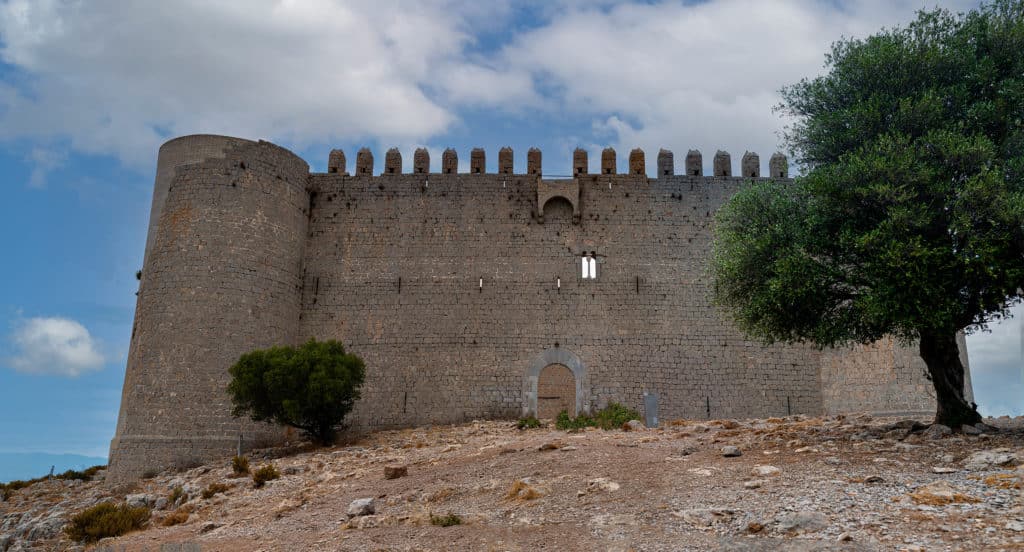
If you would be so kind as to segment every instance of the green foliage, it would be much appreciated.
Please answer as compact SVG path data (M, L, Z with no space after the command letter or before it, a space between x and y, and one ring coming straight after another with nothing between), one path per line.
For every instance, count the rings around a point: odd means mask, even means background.
M203 499L209 499L217 494L226 492L231 488L229 485L215 482L208 485L207 488L202 491L201 495ZM276 476L269 479L276 479ZM263 485L261 484L257 486Z
M233 413L236 417L247 413L254 421L270 421L298 428L320 443L330 443L334 436L334 427L340 423L359 397L364 377L364 363L359 357L345 353L343 346L335 340L320 342L313 339L299 347L275 347L245 354L229 369L232 379L228 389L234 406Z
M556 419L556 428L564 431L577 430L587 427L596 427L606 430L619 429L625 423L631 420L640 420L640 416L637 411L624 406L618 403L612 402L605 408L596 412L591 416L581 414L575 418L571 418L566 411L560 412Z
M462 518L456 514L450 512L444 516L437 516L433 514L430 515L430 523L435 526L448 527L462 524Z
M17 480L11 481L5 484L0 484L0 501L6 501L13 492L51 479L48 475L27 480ZM82 471L72 470L68 470L62 473L54 475L52 479L61 480L72 480L91 481L94 476L100 471L107 467L103 465L96 465Z
M1024 285L1024 0L999 0L957 17L944 10L923 12L906 28L887 29L865 39L843 39L833 45L824 75L784 88L781 110L796 120L785 139L808 171L793 184L756 184L737 193L718 213L712 267L715 302L729 312L741 329L770 343L808 341L823 346L873 342L888 334L908 341L920 339L937 387L941 412L943 386L962 390L962 369L948 352L958 330L980 328L1007 315L1009 307L1021 301L1019 291Z
M178 485L173 488L171 492L168 496L168 502L173 505L177 504L180 499L184 496L184 491L182 486Z
M541 422L533 415L522 418L519 419L516 424L517 429L523 430L524 429L532 429L541 427Z
M115 505L108 503L102 503L86 509L73 516L65 528L65 532L70 539L78 541L94 542L103 538L120 536L134 530L141 529L150 518L150 510L145 507L131 507L125 504Z
M266 464L252 473L252 477L255 488L260 488L264 486L266 482L280 478L280 474L274 465L270 464Z
M248 459L244 456L236 456L232 458L232 471L235 476L241 476L249 474L250 468Z

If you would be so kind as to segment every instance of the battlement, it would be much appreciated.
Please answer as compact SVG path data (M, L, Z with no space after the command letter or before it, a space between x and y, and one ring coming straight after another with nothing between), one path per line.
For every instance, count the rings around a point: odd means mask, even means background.
M537 148L532 148L527 152L526 173L516 173L514 166L514 150L506 145L499 150L496 172L488 172L484 148L473 148L470 153L469 174L490 174L542 176L542 152ZM788 160L782 153L776 152L771 156L766 174L761 171L760 156L756 153L747 151L740 160L740 178L761 178L763 173L769 178L788 178ZM355 176L394 175L403 174L402 155L396 147L386 151L384 165L380 173L375 172L373 152L364 147L357 154ZM452 148L448 148L443 152L439 172L432 172L429 152L424 148L417 148L414 154L412 174L459 174L458 153ZM733 177L731 154L720 150L715 154L709 177ZM657 157L657 169L654 178L675 177L674 155L671 150L660 148ZM634 148L629 154L625 175L641 176L646 174L645 150ZM573 178L590 174L588 150L577 148L572 152L571 171ZM609 147L602 150L598 175L619 175L616 150ZM685 159L684 176L705 176L702 155L699 150L689 150ZM333 148L329 155L327 173L346 175L346 157L343 150Z

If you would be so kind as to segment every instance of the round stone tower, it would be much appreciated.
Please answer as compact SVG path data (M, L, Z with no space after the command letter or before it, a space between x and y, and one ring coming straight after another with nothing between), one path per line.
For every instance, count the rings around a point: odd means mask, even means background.
M228 369L244 352L298 340L302 283L302 264L310 204L307 163L292 153L273 144L220 136L196 135L173 139L160 148L146 249L117 428L111 444L109 476L112 481L137 478L145 472L187 465L218 456L231 455L241 441L244 448L272 443L283 438L282 429L232 417L226 388L229 381Z

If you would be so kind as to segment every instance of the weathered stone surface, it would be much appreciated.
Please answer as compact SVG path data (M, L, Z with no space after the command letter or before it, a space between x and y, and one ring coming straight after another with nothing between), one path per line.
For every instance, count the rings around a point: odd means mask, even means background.
M673 512L673 515L681 518L685 521L696 527L709 527L717 523L729 520L735 513L731 510L719 508L699 508L697 509L690 509Z
M375 513L375 502L373 498L361 498L352 501L347 508L347 516L352 517L371 515Z
M408 472L407 466L384 466L384 479L395 479L406 476Z
M737 457L742 456L742 452L738 447L734 446L724 446L722 449L722 457Z
M789 533L805 533L818 531L827 527L828 523L826 516L820 512L808 511L787 512L778 518L777 527L779 531Z
M801 345L754 346L711 307L705 269L716 210L745 183L728 177L660 174L653 180L641 172L549 181L540 177L540 151L527 153L527 175L485 174L482 154L471 157L470 174L458 174L457 154L451 149L442 156L441 173L424 177L430 166L414 159L412 172L373 176L373 155L365 149L357 156L355 178L331 172L311 174L304 160L267 142L186 137L162 146L128 368L124 403L111 450L111 481L234 454L241 434L243 449L284 441L281 428L233 418L221 391L230 379L225 369L246 351L313 338L339 340L371 365L361 398L346 421L355 430L458 422L478 418L516 418L536 411L538 373L554 364L571 372L556 398L576 415L616 402L642 411L644 392L657 393L662 420L766 416L846 410L933 410L923 372L894 342L828 352ZM596 259L596 278L580 278L583 258Z
M1009 449L994 449L975 452L968 457L964 462L965 467L973 470L986 469L994 467L1012 467L1021 464L1021 459L1016 452Z
M932 424L922 433L922 437L935 440L952 434L952 430L947 426L940 424Z
M576 148L573 153L573 175L584 175L588 174L588 155L587 151L581 148Z
M775 476L781 474L781 469L775 466L767 465L755 465L751 470L751 474L755 476Z

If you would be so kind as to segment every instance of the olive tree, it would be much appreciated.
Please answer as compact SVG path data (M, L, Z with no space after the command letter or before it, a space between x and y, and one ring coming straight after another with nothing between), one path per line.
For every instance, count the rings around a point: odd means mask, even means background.
M780 110L795 121L783 137L805 173L790 183L762 183L742 189L718 212L712 267L714 297L744 331L767 342L810 342L824 347L873 342L888 334L918 346L937 396L936 422L955 428L981 421L975 406L964 399L964 371L957 348L957 332L983 330L1021 300L1024 283L1024 0L999 0L958 16L943 10L923 11L907 26L883 30L865 39L842 39L832 45L823 75L783 88Z

